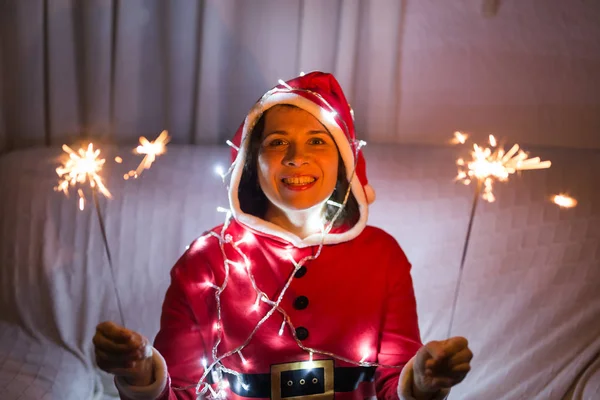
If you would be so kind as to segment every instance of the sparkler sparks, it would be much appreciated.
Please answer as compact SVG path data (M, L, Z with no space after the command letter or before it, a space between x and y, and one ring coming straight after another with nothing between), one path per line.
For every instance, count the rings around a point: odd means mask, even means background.
M506 152L493 135L489 135L489 147L483 147L473 144L472 159L467 161L461 158L456 161L458 168L458 174L455 179L469 185L474 179L477 185L474 195L465 239L463 247L458 277L455 290L448 329L448 338L451 334L462 278L474 218L479 198L491 202L496 201L493 192L493 183L497 181L504 182L508 180L511 174L519 171L550 168L551 161L541 161L539 157L529 158L528 154L521 149L519 145L515 144ZM460 132L455 132L453 143L465 143L468 136Z
M562 208L572 208L576 206L577 204L577 200L565 194L564 194L553 195L552 200L554 203Z
M97 190L108 198L112 198L111 194L104 184L99 174L102 170L105 160L99 157L100 151L98 148L95 151L91 142L86 149L80 148L77 152L66 145L62 146L63 151L69 155L68 159L60 166L55 169L59 179L58 183L54 190L63 192L68 196L69 187L74 187L79 184L83 185L87 183L93 190ZM79 200L79 208L83 211L85 204L85 197L83 191L80 187L78 190Z
M135 154L144 154L145 156L135 171L130 171L128 175L137 178L145 169L149 169L158 155L163 155L166 151L166 145L171 140L167 130L163 130L157 138L153 141L149 141L143 136L139 138L139 144L134 151Z
M503 147L498 146L495 136L489 135L489 147L481 147L476 144L473 145L472 158L470 161L466 161L461 158L457 160L457 164L459 171L456 180L468 185L474 180L483 185L483 189L482 198L489 202L495 201L495 197L493 193L493 183L496 181L504 182L508 180L510 175L518 171L550 168L551 161L541 161L539 157L529 158L528 154L522 150L518 144L514 144L506 153Z
M454 132L454 138L450 141L454 144L464 144L466 141L468 137L468 135L458 131Z

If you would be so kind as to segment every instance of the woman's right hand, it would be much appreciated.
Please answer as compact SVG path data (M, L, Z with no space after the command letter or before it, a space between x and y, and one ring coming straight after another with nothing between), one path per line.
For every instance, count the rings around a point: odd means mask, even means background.
M154 382L152 359L152 347L149 342L145 337L138 333L109 321L98 324L93 340L95 351L96 361L99 368L107 372L123 378L128 384L136 386L145 386Z

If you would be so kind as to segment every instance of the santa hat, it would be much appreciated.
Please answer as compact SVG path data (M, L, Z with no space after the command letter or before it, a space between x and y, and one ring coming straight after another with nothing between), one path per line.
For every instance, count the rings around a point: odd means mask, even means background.
M315 240L320 240L320 235L301 240L274 225L241 211L238 196L238 189L244 166L249 137L255 125L263 113L275 105L284 104L293 105L310 113L326 127L335 141L344 164L353 194L359 205L360 217L358 222L348 231L338 234L328 234L325 243L339 243L355 237L365 226L368 213L368 205L375 200L375 194L367 180L365 159L360 148L363 142L356 140L353 113L339 84L332 74L320 72L312 72L279 84L264 94L250 111L233 138L232 155L233 167L229 192L230 203L234 217L240 222L256 230L281 237L300 247L316 244Z

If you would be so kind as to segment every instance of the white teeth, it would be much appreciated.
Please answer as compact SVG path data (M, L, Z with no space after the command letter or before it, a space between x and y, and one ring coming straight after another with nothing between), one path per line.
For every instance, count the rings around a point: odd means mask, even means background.
M315 181L315 178L307 176L304 176L300 177L296 177L286 178L282 180L287 184L298 185L302 185L311 183Z

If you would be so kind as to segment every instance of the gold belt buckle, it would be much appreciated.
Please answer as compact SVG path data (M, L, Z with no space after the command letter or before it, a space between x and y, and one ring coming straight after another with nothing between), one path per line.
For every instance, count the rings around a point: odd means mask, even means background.
M271 399L276 400L286 399L297 400L309 399L330 400L334 399L334 360L315 360L311 361L297 362L273 365L271 367Z

